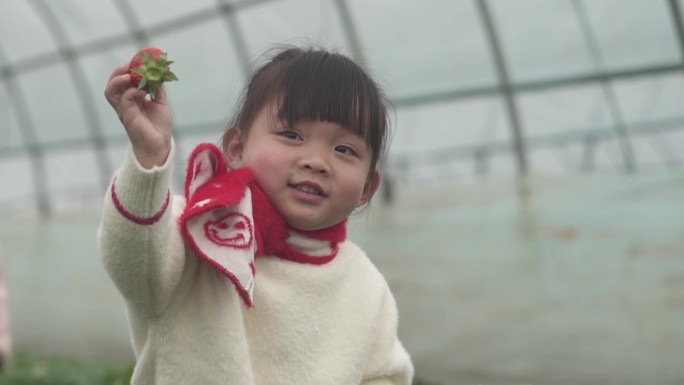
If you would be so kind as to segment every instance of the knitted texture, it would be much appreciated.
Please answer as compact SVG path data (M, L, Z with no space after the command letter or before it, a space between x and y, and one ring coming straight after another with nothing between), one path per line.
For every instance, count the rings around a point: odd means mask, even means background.
M303 263L273 255L264 255L255 259L254 307L248 308L230 279L195 254L185 241L178 220L187 207L185 196L175 196L156 222L142 225L123 215L113 202L110 189L105 198L98 236L98 245L106 271L125 300L136 364L132 380L133 385L201 384L206 385L270 385L411 384L413 373L411 360L397 337L397 308L387 283L362 250L346 239L338 244L336 257L324 264ZM121 205L130 213L140 217L148 217L158 213L165 203L172 160L170 156L165 165L153 170L143 170L130 156L116 175L116 189ZM331 251L329 242L290 232L288 239L314 257Z

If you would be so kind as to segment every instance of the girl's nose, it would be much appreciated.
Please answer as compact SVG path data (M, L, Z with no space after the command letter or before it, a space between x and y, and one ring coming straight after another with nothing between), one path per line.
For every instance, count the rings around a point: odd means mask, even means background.
M326 176L330 174L330 167L328 163L324 157L319 154L315 153L311 153L301 158L300 163L300 167L309 171L317 174L321 174Z

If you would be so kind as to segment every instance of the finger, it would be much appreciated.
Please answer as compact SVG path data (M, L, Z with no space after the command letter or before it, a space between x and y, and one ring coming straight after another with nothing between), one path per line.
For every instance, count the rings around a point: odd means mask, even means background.
M122 64L114 69L109 78L109 80L117 76L128 72L128 65L126 64Z
M137 88L132 86L127 89L121 94L121 98L122 104L135 104L139 106L142 106L144 100L147 93L146 91L137 89Z
M156 103L165 105L168 104L167 95L165 89L166 88L162 85L158 90L156 94L155 98L153 101Z
M134 87L131 83L130 75L126 74L121 74L110 79L106 86L105 91L105 96L110 102L116 98L121 96L126 90Z
M124 124L124 127L128 130L127 122L131 122L141 116L145 115L144 107L146 92L137 89L132 87L124 92L121 96L117 105L116 110L121 120Z

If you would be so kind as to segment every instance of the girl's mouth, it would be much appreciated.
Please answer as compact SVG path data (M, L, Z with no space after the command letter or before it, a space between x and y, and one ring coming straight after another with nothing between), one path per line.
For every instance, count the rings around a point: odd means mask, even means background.
M294 189L302 192L322 197L325 197L326 195L316 184L305 182L301 183L295 184L290 184L289 186Z

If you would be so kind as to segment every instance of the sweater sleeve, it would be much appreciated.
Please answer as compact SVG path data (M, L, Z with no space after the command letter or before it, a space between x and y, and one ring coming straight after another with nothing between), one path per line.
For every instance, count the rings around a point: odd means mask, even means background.
M166 306L181 277L185 259L184 244L176 223L172 207L185 205L182 197L171 202L169 183L171 165L174 147L164 165L147 170L140 166L131 149L121 168L116 173L105 196L98 233L98 247L105 269L126 301L129 307L140 315L149 317L159 314Z
M378 327L375 340L372 348L369 361L363 379L362 385L411 385L414 373L414 368L409 355L399 340L397 332L398 324L398 313L396 303L389 289L387 287L378 321Z

